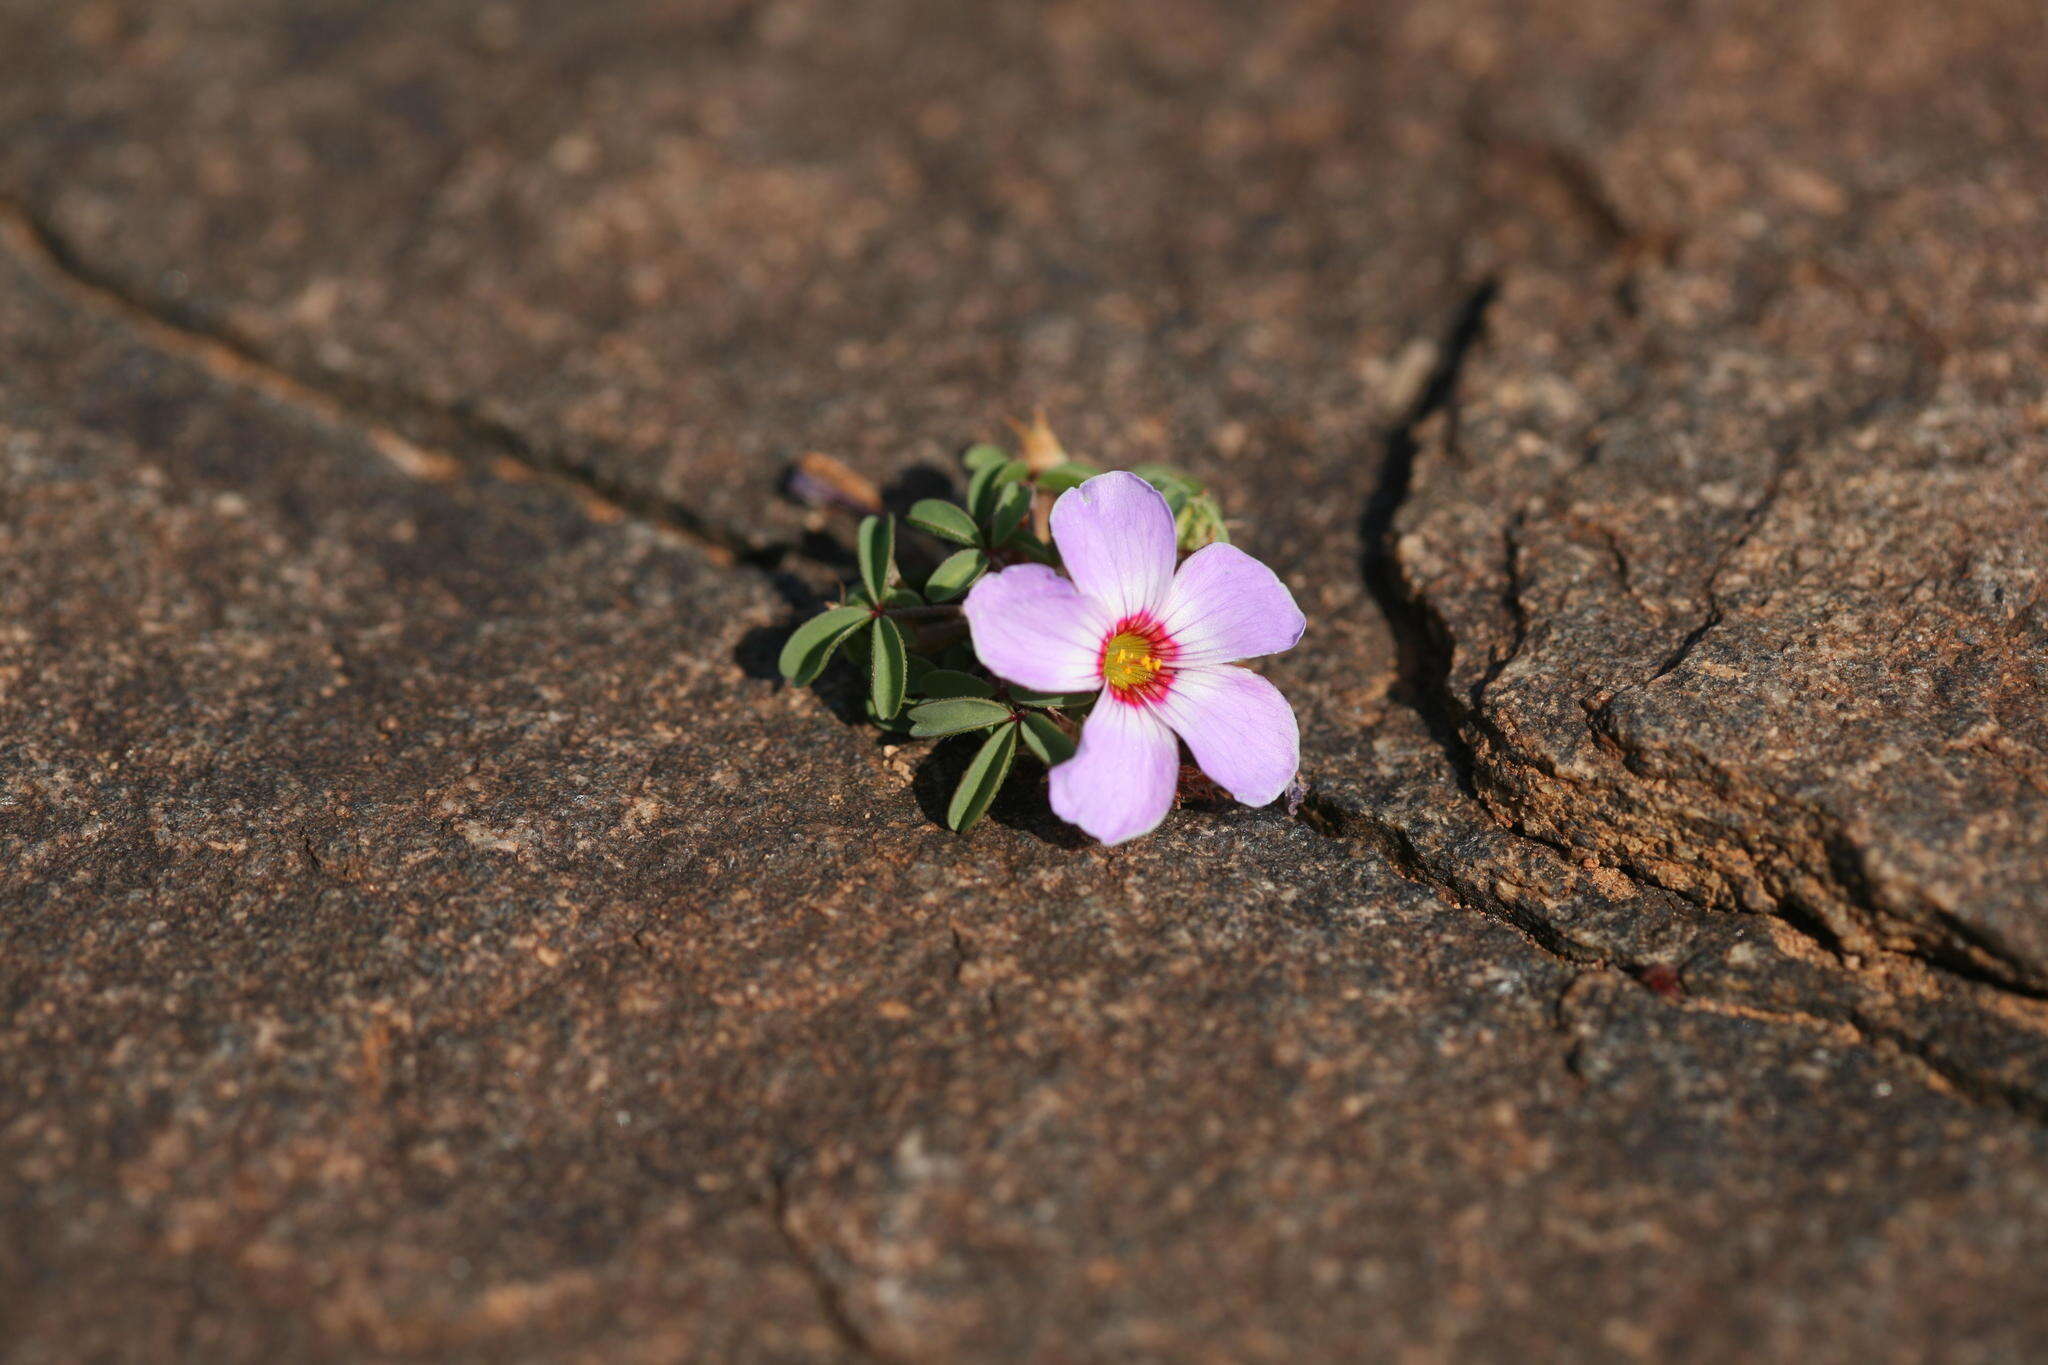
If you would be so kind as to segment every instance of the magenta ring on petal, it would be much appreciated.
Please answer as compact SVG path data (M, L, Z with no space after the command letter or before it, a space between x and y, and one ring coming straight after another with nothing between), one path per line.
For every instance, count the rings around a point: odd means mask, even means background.
M1105 843L1121 842L1156 828L1172 804L1173 789L1155 778L1161 730L1185 742L1203 772L1240 801L1261 806L1279 797L1299 767L1298 727L1291 708L1273 685L1236 665L1242 660L1283 651L1298 642L1307 623L1288 589L1270 569L1232 545L1211 544L1178 562L1174 514L1163 494L1134 474L1109 472L1063 494L1050 516L1054 544L1072 575L1072 593L1036 596L1033 628L1047 652L1016 663L1021 671L1043 677L1046 657L1091 629L1099 639L1088 683L1099 695L1074 758L1052 770L1055 811ZM1004 605L1017 595L1006 578L1028 572L1038 584L1043 566L1019 566L984 579L969 597L968 614L978 651L1002 675L1001 660L1017 658L1011 638L1017 628ZM1090 738L1098 726L1106 732L1101 745ZM1072 655L1058 655L1071 670Z
M1228 542L1221 510L1198 482L1164 467L1102 473L1070 460L1043 420L1029 429L1021 458L984 443L962 456L970 476L965 505L929 498L909 509L907 526L941 544L919 584L909 583L896 565L896 519L871 515L859 525L859 580L834 604L793 632L782 652L781 671L798 685L812 682L838 656L851 655L868 677L868 717L916 738L972 740L976 747L946 809L947 824L963 832L982 818L1022 751L1046 763L1052 811L1104 843L1120 843L1154 830L1173 806L1185 749L1208 779L1246 805L1268 804L1290 787L1299 766L1299 728L1284 695L1242 663L1293 648L1307 624L1290 591L1271 569Z

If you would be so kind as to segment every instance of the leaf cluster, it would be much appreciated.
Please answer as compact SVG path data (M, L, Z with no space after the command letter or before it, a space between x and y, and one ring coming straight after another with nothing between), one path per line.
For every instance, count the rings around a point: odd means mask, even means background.
M799 626L782 649L779 669L793 684L810 685L836 657L843 657L867 677L866 711L871 723L916 740L979 734L980 744L948 801L947 824L963 832L980 820L1008 777L1020 747L1050 768L1074 755L1078 730L1095 694L1040 694L991 677L974 654L959 600L987 573L1014 563L1059 564L1046 532L1047 516L1058 495L1103 471L1069 458L1042 470L994 445L980 442L964 452L965 504L931 497L913 504L904 518L909 528L954 548L912 588L897 564L895 517L874 514L861 520L855 537L859 580L845 587L841 600ZM1226 537L1219 509L1200 483L1163 465L1135 470L1168 497L1184 552Z

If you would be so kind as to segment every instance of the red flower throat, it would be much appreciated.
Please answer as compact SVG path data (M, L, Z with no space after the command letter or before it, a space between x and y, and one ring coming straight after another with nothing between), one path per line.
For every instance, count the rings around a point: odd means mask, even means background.
M1104 681L1117 698L1128 703L1155 703L1167 697L1174 675L1172 663L1180 649L1158 620L1146 611L1124 617L1105 635L1098 666Z

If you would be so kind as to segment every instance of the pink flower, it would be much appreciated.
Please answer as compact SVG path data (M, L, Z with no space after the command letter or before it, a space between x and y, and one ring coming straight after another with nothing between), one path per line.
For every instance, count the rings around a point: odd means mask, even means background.
M1043 565L1019 565L981 579L964 602L976 654L994 674L1026 688L1065 693L1100 691L1073 758L1050 771L1053 811L1104 843L1119 843L1154 830L1172 805L1179 771L1177 734L1209 777L1244 804L1262 806L1280 796L1299 766L1298 728L1291 706L1272 684L1234 662L1291 649L1305 629L1305 618L1273 571L1228 543L1205 546L1176 568L1175 522L1163 495L1136 475L1114 471L1091 479L1061 496L1051 514L1052 535L1072 580Z

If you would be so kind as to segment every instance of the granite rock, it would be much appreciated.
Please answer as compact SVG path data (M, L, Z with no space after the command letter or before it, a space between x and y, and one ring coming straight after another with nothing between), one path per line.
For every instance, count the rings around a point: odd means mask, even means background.
M2041 15L2022 3L1631 4L857 6L96 0L0 8L0 844L0 1353L11 1359L2023 1359L2048 1334L2048 939L2043 716ZM849 679L793 692L771 676L776 642L845 561L842 527L775 497L786 460L821 448L899 496L961 444L1042 403L1076 451L1111 464L1174 457L1208 479L1310 612L1308 643L1268 667L1299 707L1311 794L1297 814L1190 806L1128 848L1086 845L1022 782L964 839L930 816L951 751L898 747L853 723Z
M1841 5L1822 34L1803 14L1716 27L1581 171L1626 235L1607 258L1536 257L1508 267L1452 402L1421 432L1411 498L1387 537L1392 597L1417 637L1417 681L1456 730L1461 766L1503 822L1711 906L1781 915L1847 957L1908 954L2038 994L2048 981L2048 608L2048 478L2038 282L2048 254L2039 216L2048 182L2033 103L2013 96L2039 77L2040 13L1987 6L1900 49L1895 7ZM1792 81L1755 46L1760 31L1826 54Z

